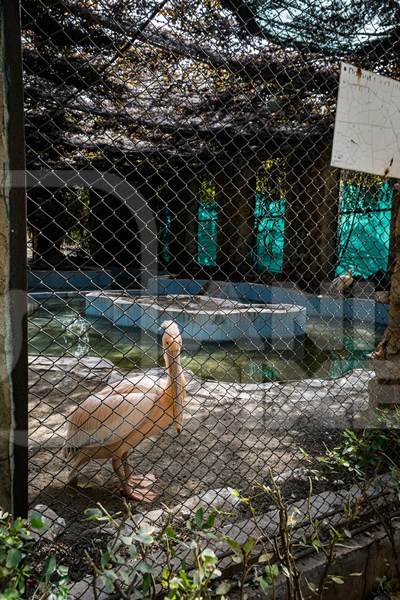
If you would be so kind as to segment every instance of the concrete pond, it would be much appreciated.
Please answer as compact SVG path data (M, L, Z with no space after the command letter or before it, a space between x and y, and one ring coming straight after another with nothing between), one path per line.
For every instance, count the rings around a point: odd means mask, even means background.
M138 327L147 332L158 333L162 322L168 319L174 320L179 326L183 339L192 343L215 342L237 342L243 345L247 341L253 344L261 343L266 339L277 348L284 349L293 346L292 342L303 337L305 333L306 311L304 307L288 304L270 304L238 301L234 299L214 297L203 295L175 294L155 296L140 294L131 295L112 292L100 291L85 293L86 312L88 316L105 318L117 326L128 327Z

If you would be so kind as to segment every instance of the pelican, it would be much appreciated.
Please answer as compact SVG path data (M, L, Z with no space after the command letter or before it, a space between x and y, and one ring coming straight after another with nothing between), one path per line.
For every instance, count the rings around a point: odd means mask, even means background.
M353 284L354 280L353 273L350 268L347 273L343 275L336 277L331 283L329 287L329 291L335 291L341 293L343 293L345 289L349 288Z
M93 394L74 410L69 419L69 425L64 450L64 455L71 467L68 483L76 486L79 470L85 464L94 459L111 459L113 468L122 483L122 494L131 499L151 502L157 495L149 489L154 483L155 479L153 475L133 477L127 459L129 451L145 439L153 438L159 435L174 423L178 434L182 429L186 384L180 358L182 347L182 340L177 323L165 320L162 324L163 333L162 342L167 377L158 385L153 383L154 389L141 389L140 385L127 387L126 382L116 387L107 386L97 394ZM140 485L135 489L134 484Z

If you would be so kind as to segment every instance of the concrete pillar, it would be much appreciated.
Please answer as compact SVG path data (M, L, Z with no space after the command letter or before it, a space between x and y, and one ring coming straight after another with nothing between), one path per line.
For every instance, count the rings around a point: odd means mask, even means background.
M200 186L200 181L196 173L195 173L189 167L179 170L171 180L167 183L169 199L167 202L172 211L171 236L170 250L172 257L169 269L184 276L193 276L197 268L197 223L198 197Z
M229 165L217 173L215 177L216 187L216 198L220 211L218 238L218 272L229 278L240 278L254 273L253 256L255 238L254 231L254 213L256 182L256 170L248 165Z
M288 160L285 231L284 271L288 278L307 290L318 291L322 280L332 277L336 261L337 219L339 196L339 180L338 171L329 167L329 157L327 152L322 153L316 148L307 149L303 148L290 156Z
M329 162L330 158L326 157L319 172L321 196L321 204L319 208L320 238L320 268L322 276L331 280L334 278L337 261L337 242L338 216L340 189L340 171L330 166Z
M117 197L107 192L91 190L89 194L90 202L90 244L91 258L99 267L120 269L140 267L141 245L138 230L138 223L128 207L123 204Z
M37 187L30 190L28 194L28 222L33 234L33 258L32 262L35 268L53 269L62 268L65 258L61 250L61 246L62 240L65 235L66 220L62 212L63 204L62 200L55 190L49 190L41 187Z
M26 317L26 206L24 190L24 155L23 110L20 34L19 21L19 2L0 1L0 204L0 485L0 508L12 511L17 515L23 515L27 508L27 392Z

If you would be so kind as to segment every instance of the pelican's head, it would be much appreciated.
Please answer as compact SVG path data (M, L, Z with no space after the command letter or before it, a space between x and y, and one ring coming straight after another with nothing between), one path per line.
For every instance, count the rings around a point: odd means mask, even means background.
M170 355L175 356L179 355L182 347L182 340L178 326L174 321L170 320L165 320L161 325L162 331L163 329L162 343L164 350L168 352Z
M172 409L177 433L181 433L183 420L183 409L185 397L185 390L184 388L185 382L180 361L180 356L182 348L182 338L177 324L171 320L167 320L162 323L161 327L163 331L162 344L166 357L167 369L170 377L173 383L174 396Z

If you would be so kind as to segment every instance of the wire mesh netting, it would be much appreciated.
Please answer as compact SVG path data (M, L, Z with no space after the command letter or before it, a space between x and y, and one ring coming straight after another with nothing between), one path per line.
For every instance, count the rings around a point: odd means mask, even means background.
M66 521L62 542L72 547L87 526L82 511L100 501L111 513L121 509L121 494L129 498L137 512L223 498L229 522L242 523L244 516L229 505L229 487L252 497L271 472L281 480L286 496L294 501L307 495L307 468L325 449L334 447L345 427L358 426L369 407L368 386L374 375L368 361L387 324L395 199L391 181L329 167L340 62L344 60L385 75L397 74L399 49L398 10L392 2L361 2L194 0L22 0L27 165L31 175L28 197L30 432L30 504L48 506ZM336 490L344 483L326 477L315 492Z

